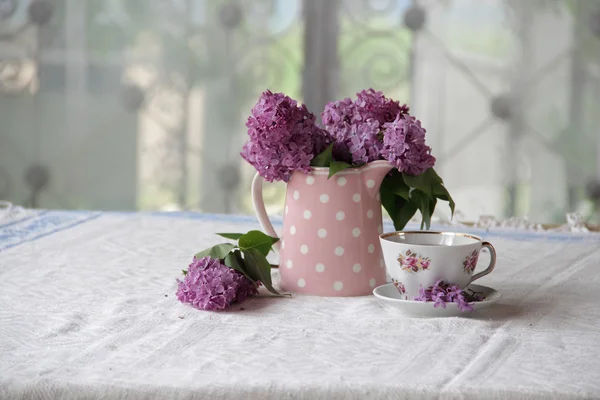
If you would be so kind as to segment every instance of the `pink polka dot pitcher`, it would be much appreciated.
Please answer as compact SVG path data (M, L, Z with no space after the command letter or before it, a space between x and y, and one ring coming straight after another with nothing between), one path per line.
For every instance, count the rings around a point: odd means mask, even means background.
M386 161L374 161L362 167L341 171L328 180L329 168L313 168L309 174L296 171L288 182L281 240L275 245L280 257L279 269L281 278L280 287L285 291L324 296L358 296L371 294L373 288L386 282L386 272L378 237L382 230L382 210L379 192L380 185L392 166ZM262 192L263 179L257 173L251 186L254 208L263 230L271 236L278 236L266 213Z

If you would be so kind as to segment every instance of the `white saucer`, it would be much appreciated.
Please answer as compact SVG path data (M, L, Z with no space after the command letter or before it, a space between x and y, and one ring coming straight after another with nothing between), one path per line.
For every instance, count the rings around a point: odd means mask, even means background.
M462 312L458 307L458 303L446 303L446 308L439 307L435 308L433 302L426 302L402 299L400 294L392 282L373 289L373 294L383 303L396 308L408 315L416 317L440 317L467 316L473 312L487 307L496 302L501 298L501 292L485 286L472 284L467 287L477 292L481 292L485 298L483 301L470 303L473 308L472 312Z

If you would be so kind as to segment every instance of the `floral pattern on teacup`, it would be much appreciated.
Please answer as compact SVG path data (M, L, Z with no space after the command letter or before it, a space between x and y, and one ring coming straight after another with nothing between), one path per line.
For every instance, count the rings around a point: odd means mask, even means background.
M478 252L479 251L475 250L469 255L468 255L463 263L464 269L464 271L470 274L471 273L475 270L477 264L478 258Z
M402 270L410 272L417 272L428 269L430 265L431 261L429 257L424 257L414 252L413 253L410 249L406 251L405 255L399 254L397 259L400 264Z
M393 280L394 286L396 287L401 294L405 294L406 290L404 285L403 283L398 281L394 279Z
M405 287L403 283L398 281L399 280L392 279L394 285L397 289L398 291L401 295L405 295L406 292L406 291ZM407 298L409 297L405 296L405 299L409 299Z

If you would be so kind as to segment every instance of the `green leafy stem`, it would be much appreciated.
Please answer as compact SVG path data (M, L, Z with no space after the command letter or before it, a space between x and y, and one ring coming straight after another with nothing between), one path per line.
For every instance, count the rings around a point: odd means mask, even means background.
M442 179L432 167L421 174L416 176L407 174L394 169L385 177L380 188L381 202L394 224L395 230L402 230L418 210L421 212L422 218L420 229L430 229L431 219L438 200L448 202L453 217L455 208L455 203L445 187ZM311 167L329 167L329 178L342 171L351 168L358 168L364 165L356 165L333 160L333 142L326 149L311 160Z
M241 273L254 283L260 282L270 292L278 296L289 296L289 294L281 294L273 287L271 277L271 270L272 266L266 258L273 246L279 239L269 236L258 230L253 230L244 234L238 233L218 233L219 236L232 240L237 241L237 244L227 243L221 243L206 249L196 254L194 258L199 259L208 256L214 259L218 259L228 267L233 269ZM187 270L182 270L183 274L187 274Z
M433 168L429 168L424 172L417 176L399 172L397 169L393 169L384 179L380 188L381 202L393 221L395 229L402 230L418 210L421 212L422 217L420 229L429 229L431 224L431 218L435 209L438 200L440 200L448 202L453 216L455 209L455 203L444 185L442 180Z

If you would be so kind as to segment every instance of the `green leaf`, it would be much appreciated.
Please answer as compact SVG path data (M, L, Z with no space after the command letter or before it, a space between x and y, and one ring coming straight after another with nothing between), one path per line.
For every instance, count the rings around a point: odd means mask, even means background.
M232 244L228 243L223 243L214 246L210 248L204 250L196 254L194 258L199 259L208 256L214 259L223 259L236 247Z
M394 228L397 230L403 230L407 224L417 211L418 207L413 201L408 201L401 197L389 192L381 192L382 194L381 198L382 204L390 216L394 224Z
M329 172L328 179L330 178L339 172L349 168L353 168L354 166L348 163L339 161L330 161L329 164Z
M311 166L316 167L329 167L330 162L333 161L333 156L332 154L334 143L331 143L328 147L319 154L312 159L310 163Z
M399 171L395 169L384 178L380 191L381 199L381 203L388 213L394 224L395 230L402 230L414 215L419 206L410 201L410 193L411 189L405 182L402 175Z
M438 199L449 202L449 206L451 210L451 214L453 217L455 210L455 203L454 201L445 187L445 186L442 183L434 185L433 189L433 193Z
M433 216L437 202L437 198L435 197L430 197L429 200L429 204L430 216L428 221L426 221L427 226L426 229L430 229L431 221L431 217Z
M455 205L454 201L445 187L442 179L433 168L430 168L420 175L414 176L403 173L402 176L406 184L412 188L416 189L418 192L411 191L411 197L415 196L414 204L420 209L423 216L421 228L429 229L433 213L438 199L448 201L453 216L454 215Z
M443 180L442 179L433 168L429 168L425 173L427 173L430 180L434 183L443 184Z
M249 248L242 251L244 255L245 267L249 277L254 281L260 281L265 287L268 290L273 294L281 296L282 294L276 291L272 285L271 276L271 267L264 254L255 248Z
M231 252L225 257L224 262L225 265L241 273L249 279L252 280L252 279L246 271L246 269L244 261L239 250L234 250L236 251Z
M410 175L394 170L384 178L380 191L382 204L394 222L395 229L402 230L414 215L418 208L421 212L422 216L421 229L429 229L431 225L431 219L437 203L437 199L448 201L453 214L455 205L447 190L443 185L443 181L432 167L423 173L417 176Z
M411 193L411 201L417 206L420 211L422 215L422 219L420 229L429 229L431 221L431 217L432 211L430 208L430 196L424 193L419 190L413 190Z
M401 197L406 200L410 199L409 198L409 192L410 188L405 182L401 173L397 169L393 169L390 174L386 175L383 181L381 186L380 193L383 198L385 191L389 192Z
M233 240L237 240L244 234L238 233L217 233L217 235L218 235L225 238Z
M412 188L420 190L427 195L431 195L433 185L437 183L442 183L442 180L432 167L427 170L418 176L401 173L405 183Z
M269 253L273 245L280 239L271 237L258 230L253 230L243 235L239 238L238 243L239 247L243 250L252 249L256 249L262 253L265 257Z
M183 270L182 268L182 272L185 277L187 274L187 270Z
M402 204L398 208L394 217L392 217L394 224L395 230L402 230L410 220L415 214L418 208L418 207L415 203L411 201L407 201L401 198L399 199L402 200Z
M424 193L419 190L415 190L411 191L410 196L410 202L414 204L421 212L421 226L419 229L423 230L425 226L425 220L429 217L429 200L428 202L429 197Z
M392 219L393 221L396 211L396 200L397 196L391 192L382 190L380 190L381 199L381 203L384 208Z

